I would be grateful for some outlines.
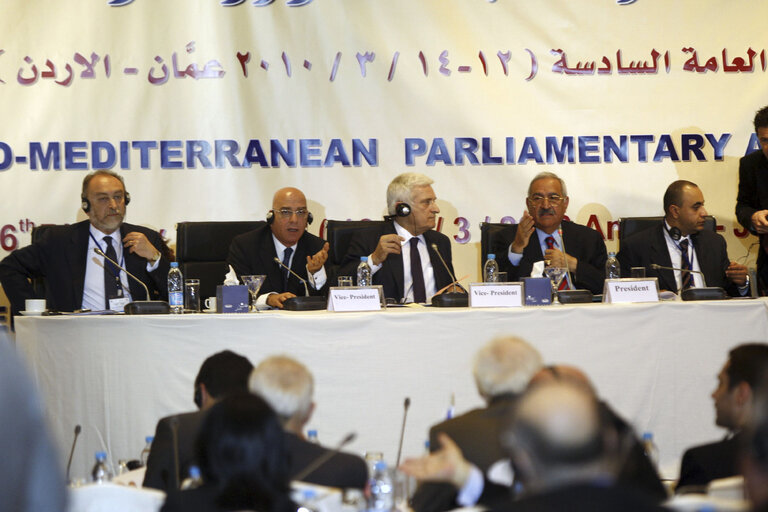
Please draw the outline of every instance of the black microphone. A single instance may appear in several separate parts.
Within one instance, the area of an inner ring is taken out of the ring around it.
[[[275,257],[274,260],[279,266],[287,270],[298,279],[301,281],[304,286],[305,292],[305,296],[309,296],[307,281],[301,277],[291,269],[287,266],[281,262],[279,258]]]
[[[691,269],[687,269],[672,267],[663,266],[653,263],[650,265],[652,269],[657,270],[662,269],[676,271],[694,273],[701,275],[705,287],[707,287],[705,278],[704,274],[700,271],[695,270]]]
[[[147,286],[139,279],[115,261],[107,256],[100,248],[96,247],[94,252],[109,261],[124,272],[130,277],[140,284],[144,288],[146,295],[146,300],[142,301],[133,301],[125,305],[124,312],[129,315],[134,314],[166,314],[170,312],[170,307],[168,303],[164,301],[154,301],[149,299],[150,295]]]
[[[469,299],[467,294],[465,293],[456,292],[457,280],[442,256],[438,248],[437,244],[433,243],[429,245],[437,255],[452,281],[451,285],[452,285],[453,292],[443,293],[432,298],[431,306],[442,307],[467,307]]]
[[[180,489],[180,465],[179,458],[178,435],[178,430],[179,420],[177,416],[175,416],[170,419],[170,425],[172,436],[172,440],[174,463],[174,489]]]
[[[342,448],[352,442],[356,437],[356,432],[349,432],[333,450],[327,451],[322,455],[313,460],[309,465],[295,475],[292,479],[297,481],[301,481],[314,471],[342,450]]]
[[[70,477],[70,471],[74,452],[77,440],[82,429],[81,425],[77,424],[74,429],[74,437],[66,469],[66,479],[68,484],[72,483],[71,482]]]
[[[399,442],[395,468],[398,468],[399,466],[401,455],[404,438],[404,434],[406,422],[407,414],[410,404],[410,398],[406,397],[404,401],[404,411]]]

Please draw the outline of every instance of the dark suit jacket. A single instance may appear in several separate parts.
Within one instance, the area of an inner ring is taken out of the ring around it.
[[[705,486],[713,480],[735,476],[739,474],[739,458],[743,434],[739,433],[728,439],[724,439],[718,442],[697,446],[689,449],[684,453],[681,464],[680,475],[676,491],[683,491],[685,486]]]
[[[336,454],[306,477],[302,481],[313,484],[334,487],[364,489],[368,476],[368,470],[365,462],[361,457],[341,452]],[[294,434],[285,432],[285,446],[290,455],[290,474],[294,476],[301,472],[314,461],[331,450],[302,439]]]
[[[498,509],[517,512],[576,512],[647,512],[667,510],[642,493],[634,489],[625,487],[616,483],[600,483],[579,482],[559,487],[529,496],[524,497]]]
[[[758,210],[768,209],[768,160],[760,149],[741,158],[739,164],[739,180],[736,209],[736,215],[740,224],[754,234],[756,234],[752,227],[751,217]],[[765,291],[768,284],[768,255],[763,249],[758,249],[757,267],[761,282],[761,290]],[[764,242],[765,235],[759,235],[760,241]]]
[[[206,413],[200,411],[187,413],[165,417],[158,422],[147,463],[147,467],[143,483],[143,487],[151,487],[167,492],[175,488],[175,466],[173,448],[172,423],[174,419],[178,421],[177,432],[177,439],[179,455],[179,484],[188,476],[189,467],[195,463],[194,445],[198,430]]]
[[[393,223],[389,223],[381,227],[370,228],[361,230],[353,236],[347,253],[338,272],[339,275],[356,276],[361,256],[368,256],[374,252],[381,236],[389,234],[397,234]],[[454,281],[441,262],[439,257],[430,246],[435,243],[450,269],[450,273],[454,275],[452,260],[450,239],[446,235],[430,229],[424,235],[433,269],[436,288],[436,292]],[[399,302],[403,296],[404,277],[403,260],[401,254],[389,254],[379,270],[373,277],[373,285],[383,285],[385,297],[394,299]]]
[[[259,295],[270,292],[279,293],[290,292],[298,296],[304,296],[305,292],[304,286],[294,275],[290,274],[285,287],[281,268],[273,259],[277,256],[270,226],[266,225],[255,230],[239,235],[232,240],[226,262],[233,267],[239,277],[243,275],[267,275],[266,279],[259,291]],[[307,256],[312,256],[322,249],[325,242],[320,238],[305,231],[299,240],[292,260],[291,269],[303,279],[307,279],[306,260]],[[332,277],[327,261],[325,265],[327,280],[325,286],[320,290],[313,290],[310,281],[306,281],[310,295],[324,295]]]
[[[576,289],[587,289],[596,294],[602,293],[605,279],[605,265],[607,258],[606,247],[601,235],[596,230],[565,220],[561,224],[564,242],[565,252],[578,260],[577,272],[571,274]],[[501,271],[507,271],[510,281],[517,281],[530,275],[534,263],[544,259],[537,233],[532,234],[527,245],[523,251],[523,256],[518,266],[512,265],[506,256],[516,233],[517,225],[511,225],[509,230],[500,239],[496,246],[491,248],[491,252],[500,255],[497,259]]]
[[[620,263],[623,277],[629,277],[632,267],[646,267],[646,277],[657,277],[660,290],[668,290],[678,292],[673,270],[654,270],[649,267],[652,263],[669,267],[675,267],[680,266],[672,264],[665,238],[663,225],[661,224],[637,233],[623,240],[618,257]],[[696,258],[704,275],[707,286],[721,287],[727,290],[730,295],[739,296],[738,287],[726,279],[725,271],[729,264],[726,243],[721,235],[705,230],[693,236],[693,242]]]
[[[0,282],[11,302],[14,315],[23,309],[25,299],[35,298],[30,279],[45,277],[47,292],[47,306],[49,310],[70,312],[80,308],[82,304],[88,247],[90,222],[86,220],[72,225],[51,226],[39,241],[15,251],[0,262]],[[147,260],[124,249],[125,268],[148,286],[151,295],[149,299],[167,300],[167,276],[170,263],[162,256],[158,268],[152,272],[146,272]],[[123,223],[119,230],[121,240],[127,233],[135,231],[143,233],[154,247],[162,253],[163,241],[158,233],[145,227]],[[134,301],[146,299],[144,288],[129,277],[129,290]]]
[[[221,491],[215,484],[207,484],[205,483],[198,488],[182,491],[176,490],[168,493],[165,502],[160,510],[162,512],[233,512],[235,511],[246,512],[255,510],[251,508],[244,510],[243,506],[231,507],[222,506],[217,503],[217,499]],[[290,500],[290,497],[287,492],[285,496],[280,496],[281,503],[277,504],[273,503],[270,510],[273,512],[294,512],[298,509],[297,505]],[[261,512],[266,512],[262,509],[257,509]]]

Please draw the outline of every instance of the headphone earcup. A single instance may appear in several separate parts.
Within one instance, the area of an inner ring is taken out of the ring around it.
[[[90,209],[90,202],[88,198],[82,195],[81,200],[82,201],[81,206],[82,210],[86,213],[88,213]]]
[[[308,212],[307,217],[307,224],[310,225],[312,224],[313,220],[313,216],[311,212]]]
[[[266,221],[267,225],[271,225],[273,223],[274,219],[274,212],[273,210],[269,210],[266,215]]]
[[[130,193],[129,194],[126,190],[125,194],[124,203],[127,206],[130,202],[131,198]]]
[[[411,206],[406,203],[398,203],[396,206],[396,215],[399,217],[406,217],[410,215],[411,211]]]
[[[681,239],[682,235],[680,229],[676,227],[672,227],[669,231],[670,235],[673,240],[678,241]]]

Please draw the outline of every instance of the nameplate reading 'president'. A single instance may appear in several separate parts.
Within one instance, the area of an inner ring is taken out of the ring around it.
[[[658,282],[657,278],[629,278],[627,279],[609,279],[605,281],[603,302],[608,303],[626,303],[659,302]]]

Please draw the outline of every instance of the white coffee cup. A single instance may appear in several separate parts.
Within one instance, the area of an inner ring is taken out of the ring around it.
[[[217,297],[213,296],[205,299],[204,303],[206,310],[216,310],[217,306]]]
[[[25,311],[30,312],[44,312],[46,309],[46,299],[25,299]]]

